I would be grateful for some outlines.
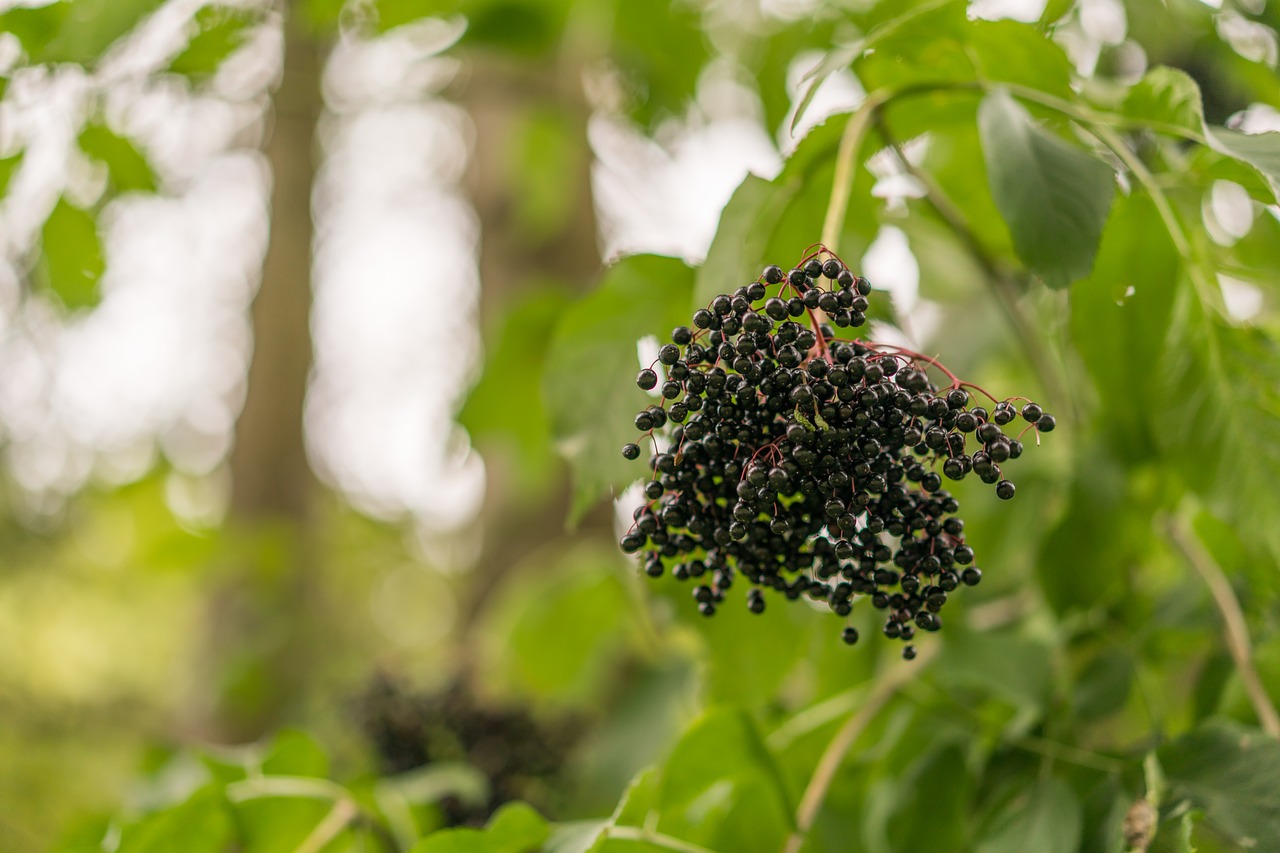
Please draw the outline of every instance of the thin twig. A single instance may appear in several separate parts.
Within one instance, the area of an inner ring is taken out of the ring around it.
[[[344,830],[359,814],[359,808],[352,800],[344,798],[335,802],[333,807],[304,840],[295,848],[295,853],[318,853]]]
[[[921,670],[938,651],[938,643],[929,643],[913,662],[902,664],[877,677],[876,685],[863,704],[838,731],[823,753],[798,805],[795,821],[796,828],[788,838],[783,848],[784,853],[798,853],[815,821],[835,776],[847,754],[863,731],[903,684],[917,677]]]
[[[820,242],[833,251],[838,251],[839,236],[843,227],[852,190],[855,160],[873,116],[891,95],[883,91],[869,94],[850,118],[841,137],[837,153],[831,196],[824,220]]]
[[[1252,659],[1252,649],[1246,621],[1241,606],[1223,570],[1179,520],[1170,517],[1167,526],[1171,539],[1188,562],[1204,581],[1223,620],[1226,645],[1235,664],[1246,692],[1264,731],[1273,737],[1280,738],[1280,715],[1266,692]]]
[[[605,829],[604,834],[607,838],[648,843],[650,845],[682,853],[716,853],[710,849],[667,835],[657,832],[651,829],[620,826],[610,826]]]

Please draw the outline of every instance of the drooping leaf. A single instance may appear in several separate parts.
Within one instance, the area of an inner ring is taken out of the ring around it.
[[[1071,788],[1059,777],[1047,777],[1038,781],[1026,792],[1015,797],[995,819],[975,848],[978,853],[1025,853],[1033,850],[1039,853],[1074,853],[1078,850],[1082,829],[1080,803]]]
[[[226,58],[236,51],[248,38],[253,27],[261,23],[263,19],[262,10],[251,7],[220,5],[203,6],[196,14],[194,20],[196,32],[183,50],[171,60],[166,70],[189,78],[196,81],[202,81],[212,76]]]
[[[99,283],[105,265],[96,222],[92,214],[62,198],[58,201],[43,226],[40,269],[43,286],[69,309],[92,307],[100,300]]]
[[[1159,759],[1170,789],[1167,801],[1171,808],[1184,799],[1203,812],[1205,823],[1243,847],[1257,850],[1280,849],[1280,743],[1256,730],[1226,721],[1212,721],[1201,725],[1159,750]]]
[[[106,165],[112,185],[119,192],[135,191],[154,192],[157,187],[156,177],[147,160],[132,141],[115,133],[103,123],[89,123],[82,131],[79,138],[79,145],[86,154]]]
[[[1115,175],[1109,165],[1038,127],[1026,111],[1006,93],[997,91],[985,97],[979,109],[978,118],[992,195],[1011,232],[1019,257],[1051,287],[1063,288],[1090,273],[1115,190]]]
[[[608,271],[598,289],[564,311],[552,337],[542,387],[557,447],[572,466],[575,487],[569,521],[575,522],[597,499],[645,475],[642,465],[622,459],[621,446],[641,438],[633,426],[635,414],[655,401],[637,389],[634,379],[639,369],[636,341],[651,334],[664,341],[675,326],[689,323],[689,302],[694,272],[677,259],[641,254],[620,261]]]
[[[1074,343],[1098,393],[1102,416],[1108,425],[1104,433],[1126,460],[1149,459],[1156,448],[1154,431],[1160,428],[1160,420],[1149,417],[1159,391],[1151,376],[1159,375],[1178,295],[1186,285],[1184,272],[1167,230],[1149,196],[1138,194],[1119,198],[1113,215],[1103,234],[1098,255],[1090,275],[1070,289],[1070,328]]]
[[[706,712],[689,726],[663,767],[656,805],[659,814],[658,827],[661,832],[718,850],[778,849],[792,828],[793,805],[777,767],[750,718],[739,709],[721,708]]]
[[[1157,66],[1148,70],[1141,80],[1130,89],[1122,105],[1122,113],[1129,118],[1155,127],[1164,126],[1199,135],[1203,127],[1203,109],[1200,88],[1193,78],[1181,70],[1165,66]]]
[[[532,853],[539,850],[550,834],[551,829],[546,820],[527,804],[515,802],[504,806],[496,812],[484,829],[447,829],[436,832],[421,840],[411,849],[411,853]]]

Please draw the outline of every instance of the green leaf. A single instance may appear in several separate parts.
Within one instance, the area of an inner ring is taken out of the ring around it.
[[[69,62],[91,67],[97,63],[113,43],[133,30],[141,20],[161,4],[163,0],[60,0],[36,9],[12,9],[0,16],[0,31],[11,31],[17,35],[33,64]]]
[[[70,0],[57,0],[47,5],[33,8],[21,7],[12,8],[0,14],[0,32],[9,33],[17,38],[30,61],[38,63],[46,47],[56,37],[68,14],[71,4]]]
[[[522,290],[507,308],[497,331],[487,337],[485,364],[478,383],[471,390],[458,416],[459,421],[485,453],[491,464],[499,464],[513,476],[515,493],[541,495],[547,477],[552,475],[552,466],[558,464],[552,446],[550,421],[540,388],[545,363],[555,327],[572,300],[563,288],[533,286]]]
[[[779,848],[792,829],[793,807],[777,766],[750,718],[738,709],[720,708],[706,712],[689,726],[664,766],[657,798],[658,828],[661,832],[719,850],[770,850]]]
[[[239,48],[248,38],[253,27],[261,23],[264,16],[262,10],[250,7],[220,5],[216,4],[203,7],[194,16],[196,32],[182,51],[172,59],[166,70],[198,81],[204,80],[215,74],[222,62]]]
[[[121,832],[117,853],[168,853],[179,850],[189,853],[223,853],[233,841],[233,828],[231,817],[218,790],[211,786],[200,789],[182,804],[150,815],[133,824],[126,825]]]
[[[1280,504],[1280,344],[1262,329],[1234,327],[1215,315],[1208,315],[1197,294],[1188,287],[1181,301],[1174,337],[1157,374],[1161,403],[1155,415],[1162,427],[1156,433],[1169,465],[1213,510],[1217,516],[1249,531],[1275,555],[1280,554],[1280,528],[1275,524],[1273,508]]]
[[[1011,232],[1019,257],[1052,288],[1063,288],[1090,273],[1115,190],[1115,172],[1103,162],[1039,128],[1023,108],[1006,93],[996,91],[985,97],[979,108],[978,119],[992,195]]]
[[[492,657],[487,667],[518,695],[562,703],[592,703],[599,685],[627,647],[624,634],[630,623],[632,604],[616,569],[619,559],[616,551],[585,546],[567,554],[555,571],[514,578],[495,602],[483,636],[486,649]]]
[[[633,422],[636,413],[655,401],[636,388],[634,378],[639,369],[635,342],[650,334],[664,341],[673,327],[688,322],[688,307],[694,272],[677,259],[640,254],[621,260],[608,271],[598,289],[563,312],[548,352],[542,388],[558,449],[572,465],[574,489],[569,521],[574,524],[590,506],[612,490],[619,490],[645,474],[643,466],[622,459],[621,446],[638,438]]]
[[[1260,850],[1280,849],[1280,743],[1259,731],[1226,721],[1213,721],[1200,726],[1159,750],[1159,758],[1170,788],[1169,802],[1171,806],[1184,799],[1202,811],[1206,824],[1242,847]]]
[[[1077,797],[1066,783],[1057,777],[1048,777],[1040,780],[1027,792],[1014,798],[995,819],[976,848],[977,853],[1074,853],[1078,850],[1082,831],[1081,808]]]
[[[1280,132],[1269,132],[1254,134],[1247,134],[1223,128],[1205,125],[1204,131],[1210,147],[1221,153],[1226,154],[1252,166],[1265,177],[1275,195],[1280,198]]]
[[[1091,720],[1103,718],[1117,712],[1125,706],[1136,677],[1136,666],[1131,654],[1120,648],[1109,648],[1088,662],[1075,680],[1073,702],[1076,714],[1082,719]]]
[[[962,850],[970,848],[969,837],[973,781],[966,767],[966,756],[961,744],[944,742],[928,752],[912,765],[898,782],[894,813],[888,825],[888,836],[899,850]],[[930,819],[922,822],[921,815],[928,813]]]
[[[624,0],[613,5],[614,26],[613,39],[608,56],[616,65],[632,95],[629,113],[641,125],[652,128],[664,117],[682,114],[686,105],[695,96],[698,77],[709,56],[707,39],[701,25],[701,12],[698,5],[680,0],[649,0],[637,3]]]
[[[1163,125],[1196,134],[1201,132],[1204,124],[1201,92],[1195,80],[1181,70],[1165,66],[1156,66],[1148,71],[1139,82],[1130,89],[1123,103],[1121,110],[1126,117],[1158,127]]]
[[[411,848],[411,853],[532,853],[539,850],[552,831],[545,819],[527,804],[515,802],[504,806],[495,813],[485,829],[447,829],[432,834]]]
[[[1119,198],[1104,234],[1092,273],[1070,289],[1070,329],[1073,340],[1098,393],[1102,416],[1108,424],[1105,434],[1125,460],[1150,459],[1158,446],[1154,432],[1163,426],[1160,420],[1149,417],[1158,397],[1158,386],[1150,377],[1159,375],[1178,293],[1186,286],[1178,255],[1150,196],[1137,194]]]
[[[638,772],[629,784],[610,818],[610,823],[614,825],[631,826],[642,826],[648,815],[656,805],[661,776],[658,767],[649,767]]]
[[[20,167],[25,155],[25,150],[21,150],[10,157],[0,158],[0,198],[6,193],[10,182]]]
[[[263,760],[261,767],[263,774],[270,775],[305,776],[320,778],[327,778],[329,771],[329,760],[322,748],[311,736],[302,731],[294,729],[286,729],[278,734]]]
[[[91,213],[60,198],[44,224],[42,234],[41,272],[43,285],[70,310],[95,306],[100,300],[99,283],[105,265],[95,219]]]
[[[938,665],[933,669],[934,675],[942,684],[976,686],[1015,706],[1041,711],[1048,701],[1051,684],[1050,649],[1043,643],[1020,637],[1008,631],[980,633],[949,625],[945,647]]]
[[[970,20],[967,16],[967,3],[960,0],[939,3],[924,3],[868,34],[872,50],[862,51],[853,68],[868,91],[884,88],[899,89],[910,86],[935,83],[948,86],[964,83],[1013,82],[1065,98],[1072,98],[1070,62],[1061,47],[1033,26],[1008,20],[998,21]]]
[[[156,178],[146,158],[129,139],[116,134],[104,124],[90,122],[82,131],[79,138],[79,144],[82,150],[91,157],[104,163],[107,167],[111,182],[118,192],[134,191],[153,192],[158,188]]]
[[[769,182],[751,174],[741,183],[722,212],[718,228],[704,263],[698,268],[694,307],[704,306],[717,294],[726,293],[757,279],[766,263],[788,265],[798,260],[802,252],[820,237],[834,174],[834,159],[850,114],[840,114],[811,129],[787,159],[780,174]],[[872,150],[866,145],[855,174],[848,215],[837,247],[848,262],[856,264],[857,253],[869,246],[879,227],[875,214],[880,203],[869,195],[875,179],[861,164]],[[890,316],[888,299],[873,299],[870,316],[878,320]]]

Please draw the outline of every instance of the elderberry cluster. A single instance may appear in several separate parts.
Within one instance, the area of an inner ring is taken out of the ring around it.
[[[1022,454],[1023,442],[1002,430],[1021,417],[1024,431],[1050,432],[1056,422],[1033,401],[1016,408],[1012,397],[987,408],[972,404],[969,387],[932,358],[895,346],[837,338],[833,327],[854,328],[864,325],[872,286],[823,247],[788,272],[769,265],[759,279],[695,312],[692,327],[678,326],[652,366],[638,372],[637,386],[662,398],[636,415],[635,427],[644,434],[652,476],[643,489],[648,502],[636,510],[632,527],[620,540],[623,551],[640,554],[646,574],[694,581],[693,596],[701,613],[712,616],[739,575],[749,586],[745,600],[751,612],[763,612],[766,592],[821,602],[843,618],[863,596],[885,614],[884,635],[909,643],[917,631],[938,631],[942,606],[960,585],[977,585],[983,576],[964,537],[958,502],[943,486],[944,477],[957,481],[973,473],[1006,500],[1016,492],[1000,466]],[[633,442],[621,450],[627,459],[638,459],[643,451]],[[929,367],[947,376],[948,384],[939,388],[928,374]],[[858,631],[848,624],[841,634],[846,643],[857,643]],[[902,654],[910,660],[917,651],[908,643]]]

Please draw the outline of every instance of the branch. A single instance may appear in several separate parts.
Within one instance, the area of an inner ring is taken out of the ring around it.
[[[852,190],[854,164],[869,125],[875,113],[893,95],[885,90],[869,94],[847,123],[838,147],[831,195],[821,234],[821,243],[831,250],[838,252],[838,239],[843,226]]]
[[[863,731],[884,706],[905,683],[918,676],[919,672],[937,653],[939,646],[932,642],[922,651],[914,662],[902,664],[878,677],[878,681],[864,704],[838,731],[822,755],[800,801],[795,818],[796,828],[784,844],[783,853],[798,853],[814,823],[836,774],[845,757]]]
[[[1280,715],[1267,693],[1252,660],[1252,650],[1246,621],[1242,609],[1225,573],[1180,521],[1170,518],[1167,527],[1172,541],[1187,561],[1204,581],[1223,620],[1226,645],[1239,673],[1243,685],[1263,729],[1273,737],[1280,738]]]
[[[307,837],[295,848],[295,853],[318,853],[344,830],[359,813],[359,809],[351,799],[343,799],[336,802],[333,807]]]

